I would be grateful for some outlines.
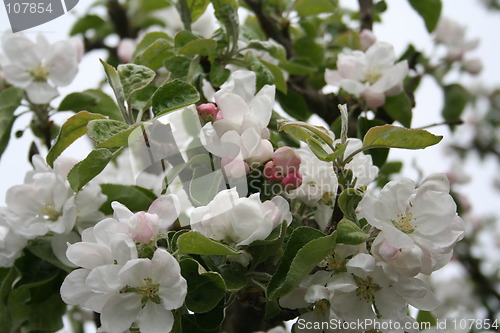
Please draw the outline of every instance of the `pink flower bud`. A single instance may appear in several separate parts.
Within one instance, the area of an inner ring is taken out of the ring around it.
[[[282,173],[277,170],[273,161],[270,161],[265,164],[264,171],[264,175],[266,179],[272,182],[280,182],[283,178],[283,177]]]
[[[197,111],[199,116],[205,120],[212,119],[212,120],[216,119],[217,115],[217,109],[215,105],[211,103],[206,103],[198,106]]]
[[[301,186],[302,182],[302,177],[299,171],[298,170],[295,172],[289,173],[282,181],[281,183],[286,190],[292,190],[297,188]]]
[[[136,47],[136,43],[133,39],[129,39],[127,38],[122,40],[118,46],[117,51],[118,57],[122,63],[129,63],[131,60]]]
[[[366,50],[376,42],[376,37],[371,30],[365,29],[359,34],[360,40],[361,50],[365,51]]]
[[[152,224],[147,218],[153,216],[144,212],[140,212],[133,215],[130,219],[130,224],[133,225],[133,229],[131,231],[131,235],[133,240],[143,243],[147,243],[153,239],[156,234]]]
[[[301,163],[301,157],[297,154],[295,150],[287,146],[278,148],[272,155],[272,160],[274,163],[275,167],[281,174],[286,175],[293,172],[298,171]]]
[[[476,75],[480,73],[481,72],[483,68],[483,64],[481,60],[482,59],[476,58],[472,59],[465,60],[463,65],[465,70],[472,75]]]
[[[385,102],[385,97],[384,93],[376,91],[372,88],[368,88],[363,92],[362,96],[365,100],[369,107],[374,108],[376,108],[382,106]]]
[[[387,242],[384,241],[380,246],[379,250],[379,254],[384,260],[388,261],[396,259],[395,257],[396,257],[399,252],[398,248],[397,248],[393,246]]]

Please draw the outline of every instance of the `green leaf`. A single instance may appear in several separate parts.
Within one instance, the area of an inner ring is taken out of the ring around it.
[[[128,137],[132,131],[138,125],[130,126],[122,122],[117,121],[108,119],[99,119],[90,121],[87,125],[87,129],[89,137],[94,140],[97,146],[102,147],[118,147],[126,145],[128,142]],[[115,138],[111,143],[113,144],[109,144],[109,141],[114,138]],[[116,137],[116,136],[121,135],[117,138],[120,140],[116,140]]]
[[[323,161],[328,161],[330,155],[322,146],[317,140],[311,137],[306,139],[306,143],[307,143],[311,150],[317,158]]]
[[[21,103],[24,93],[23,89],[18,88],[14,87],[10,87],[0,92],[0,158],[7,147],[10,140],[11,131],[14,123],[17,117],[13,115],[16,110]]]
[[[205,313],[213,309],[225,295],[226,289],[225,283],[220,274],[213,272],[208,272],[196,261],[192,259],[183,259],[180,262],[182,276],[187,280],[187,293],[185,301],[186,307],[191,311],[197,313]]]
[[[265,65],[267,68],[272,74],[274,78],[273,83],[276,87],[279,90],[286,94],[287,92],[287,84],[282,70],[277,66],[271,63],[261,60],[261,63]]]
[[[231,73],[230,70],[226,69],[224,65],[220,64],[219,62],[215,60],[211,60],[210,62],[211,66],[210,69],[209,78],[211,82],[215,87],[219,87],[224,83],[226,82],[229,77]]]
[[[323,62],[325,51],[324,46],[315,41],[313,37],[305,36],[299,38],[294,41],[293,46],[295,52],[296,52],[297,56],[306,59],[311,62],[312,65],[319,67],[323,64]]]
[[[337,35],[334,40],[332,44],[339,48],[339,49],[348,48],[354,50],[359,50],[361,47],[360,38],[359,33],[353,30],[348,30],[344,32]]]
[[[79,138],[87,133],[87,124],[93,120],[106,118],[102,115],[90,113],[86,111],[80,111],[80,112],[71,117],[65,122],[61,128],[60,132],[54,144],[51,148],[47,155],[46,160],[47,164],[52,167],[55,160],[59,157],[61,153],[75,141]]]
[[[340,195],[338,199],[338,203],[339,207],[343,213],[346,218],[353,221],[356,221],[356,217],[355,210],[357,206],[361,200],[363,196],[363,192],[358,189],[352,188],[346,188]]]
[[[239,25],[238,6],[238,2],[235,0],[211,0],[215,11],[215,15],[217,19],[221,22],[225,29],[230,39],[233,48],[237,47],[237,45],[239,34]]]
[[[135,59],[148,48],[153,44],[161,40],[165,42],[169,45],[173,44],[173,39],[167,34],[164,32],[156,31],[154,32],[150,32],[145,35],[141,40],[135,50],[133,54],[132,59]]]
[[[129,100],[132,94],[137,91],[142,89],[149,85],[154,79],[156,75],[155,71],[154,71],[147,67],[139,65],[133,64],[123,64],[119,65],[117,69],[124,92],[125,98],[127,100]]]
[[[444,104],[442,112],[442,116],[446,121],[450,121],[459,120],[463,112],[469,101],[470,97],[470,93],[462,86],[458,84],[452,84],[443,87],[444,95]]]
[[[148,190],[138,186],[133,186],[113,184],[101,184],[101,190],[103,194],[107,196],[107,201],[100,207],[100,211],[107,215],[113,215],[113,210],[110,202],[117,201],[123,204],[133,212],[142,211],[147,211],[154,200],[157,198],[155,194]]]
[[[183,234],[178,238],[177,243],[178,251],[181,253],[191,254],[206,255],[238,255],[239,252],[219,242],[213,240],[206,237],[200,233],[195,231],[191,231]]]
[[[243,288],[247,285],[248,279],[245,274],[246,274],[246,269],[241,265],[236,263],[232,263],[221,268],[220,273],[224,280],[227,287],[227,290],[234,293]]]
[[[305,121],[313,114],[309,110],[307,105],[302,95],[297,93],[292,90],[288,90],[286,95],[280,91],[276,91],[276,96],[279,103],[286,113],[300,121]]]
[[[442,136],[437,136],[432,134],[427,131],[420,129],[410,129],[389,125],[384,125],[370,128],[363,139],[363,144],[364,148],[393,148],[416,149],[422,149],[437,144],[442,140]]]
[[[144,110],[150,108],[152,103],[152,97],[156,91],[157,87],[150,85],[132,94],[131,98],[132,108],[136,110]]]
[[[261,61],[254,57],[252,53],[248,52],[245,56],[245,60],[250,64],[250,69],[256,74],[256,78],[257,92],[265,85],[272,85],[274,82],[274,78],[273,74]]]
[[[107,34],[111,32],[111,25],[104,19],[97,15],[85,15],[77,20],[73,26],[69,34],[72,36],[79,34],[85,34],[88,30],[92,30],[96,32],[96,37],[103,37],[107,35]]]
[[[337,5],[336,1],[328,0],[295,0],[295,8],[299,16],[304,16],[315,15],[323,13],[332,13],[336,9]]]
[[[178,54],[191,55],[195,54],[203,56],[207,56],[213,54],[217,46],[217,42],[213,39],[198,39],[187,42],[178,50]]]
[[[333,145],[333,140],[331,136],[329,131],[325,128],[321,126],[310,125],[310,124],[304,122],[292,121],[278,121],[278,130],[289,134],[302,141],[307,143],[307,139],[311,139],[312,138],[317,140],[319,139],[320,143],[323,143],[329,146]]]
[[[369,235],[365,233],[353,222],[349,220],[344,218],[339,223],[336,230],[337,236],[337,242],[350,245],[356,245],[360,244],[364,242],[368,239]]]
[[[287,233],[287,223],[283,222],[280,227],[276,227],[271,233],[265,240],[257,240],[251,243],[246,249],[247,252],[251,254],[253,258],[252,263],[256,265],[266,260],[271,257],[281,257],[283,250],[283,243]]]
[[[153,113],[156,117],[176,109],[196,103],[199,99],[199,94],[195,88],[187,83],[176,79],[173,80],[166,83],[159,88],[153,96],[152,102],[153,108]]]
[[[404,92],[398,95],[386,97],[385,105],[384,103],[383,108],[389,115],[393,120],[398,121],[404,126],[408,128],[411,126],[412,114],[412,106],[407,94]]]
[[[109,117],[111,119],[123,121],[123,117],[114,100],[108,95],[100,90],[91,89],[84,91],[70,94],[65,97],[59,106],[58,111],[71,111],[76,112],[83,111],[87,111]]]
[[[31,241],[27,248],[32,254],[45,261],[50,263],[55,266],[60,268],[68,273],[69,273],[74,269],[67,266],[60,261],[54,254],[50,240],[46,238],[38,238]]]
[[[427,311],[419,310],[418,314],[416,319],[418,323],[423,323],[431,325],[429,326],[431,327],[435,327],[437,323],[437,319],[436,318],[431,312]]]
[[[252,40],[247,44],[246,48],[260,50],[268,52],[272,57],[281,61],[286,61],[286,51],[282,45],[278,44],[275,42],[256,40]]]
[[[118,73],[116,69],[112,66],[108,64],[101,59],[100,59],[105,71],[106,75],[108,79],[108,82],[113,90],[117,101],[118,106],[122,114],[124,119],[129,123],[133,123],[134,121],[131,116],[128,112],[125,105],[125,100],[126,100],[124,92],[120,78]]]
[[[68,175],[68,180],[72,189],[76,192],[78,191],[103,170],[113,157],[114,153],[109,150],[105,148],[100,148],[92,151],[86,158],[75,165],[70,171]]]
[[[269,301],[285,295],[297,287],[302,280],[310,273],[313,268],[331,252],[333,251],[336,245],[336,232],[326,236],[318,230],[307,227],[299,227],[293,232],[288,241],[284,254],[276,272],[271,279],[268,285],[266,293]]]
[[[409,0],[410,4],[417,13],[421,16],[425,23],[425,25],[429,33],[433,32],[437,26],[440,18],[442,7],[442,0]]]
[[[191,13],[191,22],[194,22],[204,14],[210,2],[210,0],[186,0],[186,1]]]
[[[135,57],[133,58],[133,62],[137,64],[145,66],[153,70],[158,70],[163,64],[164,59],[168,58],[174,54],[172,46],[167,40],[163,39],[159,39],[154,42],[145,49]]]
[[[192,59],[185,56],[173,56],[164,60],[164,66],[171,74],[171,78],[178,79],[184,81],[188,80],[189,73],[189,69],[191,64]]]

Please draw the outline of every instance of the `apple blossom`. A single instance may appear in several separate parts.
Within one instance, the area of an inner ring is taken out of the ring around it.
[[[373,182],[377,178],[378,174],[378,167],[374,165],[372,159],[371,155],[366,154],[362,153],[358,153],[345,165],[345,169],[352,171],[353,175],[353,179],[356,179],[355,186],[357,188],[367,186]],[[347,145],[346,149],[344,153],[344,158],[347,158],[351,154],[363,147],[363,142],[359,139],[353,138],[347,139]],[[340,140],[336,140],[334,144],[340,143]]]
[[[451,60],[458,60],[462,59],[465,53],[476,48],[479,43],[479,39],[467,40],[465,39],[466,31],[466,27],[446,17],[442,17],[434,33],[436,41],[445,45],[448,49],[448,53],[447,58]]]
[[[474,58],[470,59],[466,59],[463,63],[464,69],[469,73],[472,75],[476,75],[480,73],[483,69],[483,64],[481,59],[477,58]]]
[[[229,79],[214,96],[217,105],[219,109],[220,118],[212,123],[208,123],[203,127],[201,137],[202,142],[209,151],[219,157],[237,158],[250,163],[263,163],[270,159],[273,152],[273,148],[268,138],[267,126],[270,120],[275,96],[275,87],[266,85],[256,94],[256,74],[246,70],[240,70],[232,73]],[[239,149],[233,152],[234,148],[226,147],[232,145]]]
[[[414,276],[419,273],[429,274],[445,265],[450,260],[455,244],[464,236],[464,225],[462,219],[456,214],[456,205],[449,193],[449,184],[445,174],[435,174],[426,178],[419,187],[415,188],[415,184],[412,180],[405,178],[389,182],[380,192],[377,198],[371,190],[367,192],[357,208],[357,218],[365,218],[371,225],[380,230],[371,247],[371,251],[376,258],[391,266],[390,268],[405,276]]]
[[[75,41],[60,41],[51,45],[42,35],[38,35],[36,44],[21,34],[5,34],[2,39],[2,46],[7,60],[2,65],[6,81],[15,86],[20,87],[25,89],[29,101],[35,104],[47,104],[59,94],[56,87],[69,85],[77,74],[80,48]]]
[[[379,107],[385,103],[385,96],[393,95],[402,91],[403,80],[406,76],[408,72],[408,65],[406,60],[395,64],[397,59],[392,45],[384,42],[377,42],[368,48],[366,52],[354,51],[349,54],[339,54],[337,64],[337,70],[326,70],[325,79],[329,85],[338,86],[345,90],[349,93],[364,99],[370,107]]]
[[[360,38],[361,50],[365,51],[377,41],[376,37],[372,31],[368,29],[363,29],[360,34]]]
[[[248,198],[244,197],[240,198],[235,188],[220,191],[211,202],[206,206],[198,207],[194,209],[191,215],[191,226],[192,230],[197,231],[210,238],[239,246],[248,245],[256,240],[263,240],[267,238],[273,230],[284,221],[289,225],[292,220],[288,202],[280,196],[276,196],[271,200],[266,201],[262,203],[259,197],[260,193],[253,194]]]
[[[266,163],[264,169],[264,175],[270,182],[278,182],[282,184],[286,190],[291,190],[299,187],[302,183],[302,177],[299,170],[301,161],[300,155],[292,148],[285,146],[277,149],[272,156],[272,160]]]
[[[23,248],[27,245],[27,239],[22,236],[17,234],[10,226],[7,222],[4,216],[4,208],[0,208],[0,267],[10,267],[17,258],[21,256]]]

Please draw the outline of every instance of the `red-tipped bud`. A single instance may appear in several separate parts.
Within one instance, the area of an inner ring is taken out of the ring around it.
[[[298,170],[295,172],[289,173],[282,181],[281,183],[286,190],[292,190],[298,188],[302,183],[302,177],[299,171]]]
[[[198,106],[197,111],[199,116],[204,119],[206,120],[210,119],[212,120],[216,119],[218,113],[217,109],[215,105],[211,103],[206,103]]]
[[[272,155],[272,160],[274,163],[275,167],[281,174],[286,175],[298,171],[301,163],[301,159],[295,150],[287,146],[278,148]]]
[[[277,170],[273,161],[270,161],[265,164],[264,169],[264,175],[266,179],[272,182],[280,182],[283,178],[282,174]]]

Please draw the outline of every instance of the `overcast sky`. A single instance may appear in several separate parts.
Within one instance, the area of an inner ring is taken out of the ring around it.
[[[486,10],[477,0],[444,0],[444,15],[456,20],[469,27],[467,36],[471,38],[481,37],[481,45],[472,54],[482,58],[485,68],[479,79],[488,86],[500,86],[500,51],[500,13]],[[404,0],[387,0],[390,9],[383,15],[383,23],[375,25],[374,31],[378,38],[394,45],[398,54],[404,51],[409,42],[430,53],[432,49],[432,39],[427,33],[421,19]],[[430,129],[433,133],[444,135],[445,138],[440,145],[420,151],[410,151],[394,150],[389,157],[394,160],[402,160],[406,162],[404,174],[417,179],[417,173],[411,165],[414,160],[427,175],[433,172],[447,172],[453,161],[444,155],[447,145],[452,137],[445,126]],[[492,160],[479,163],[477,159],[472,158],[466,165],[466,170],[473,171],[477,175],[472,183],[462,187],[461,191],[470,191],[477,195],[469,195],[477,214],[495,213],[499,199],[498,193],[491,189],[492,178],[498,171],[498,165]],[[21,139],[11,139],[11,143],[0,161],[0,205],[4,204],[6,190],[10,187],[23,182],[24,174],[31,168],[27,161],[27,151],[32,139],[28,130]],[[414,111],[413,127],[418,127],[441,121],[439,113],[442,106],[442,91],[429,79],[424,81],[417,95],[417,105]],[[82,69],[75,79],[73,84],[60,90],[62,95],[95,87],[96,78],[102,78],[101,67],[97,58],[103,54],[94,52],[85,57],[80,67]],[[43,25],[26,31],[26,35],[33,36],[42,32],[50,40],[58,40],[66,38],[74,18],[70,13]],[[66,153],[79,158],[84,157],[87,153],[85,141],[69,149]],[[9,29],[5,8],[0,4],[0,31],[5,31]],[[27,128],[30,116],[25,116],[17,120],[13,133],[17,130]],[[90,2],[81,0],[75,10],[81,13]],[[358,5],[356,0],[341,0],[345,4],[351,6]],[[471,83],[480,80],[463,77],[464,81]],[[60,124],[68,113],[58,118]]]

